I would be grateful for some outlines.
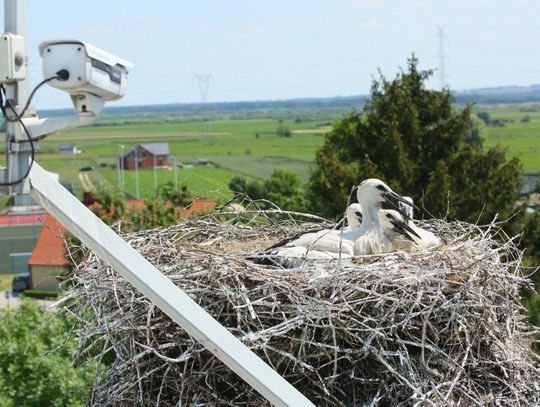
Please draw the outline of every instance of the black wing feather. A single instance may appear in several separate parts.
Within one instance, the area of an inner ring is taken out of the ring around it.
[[[415,239],[411,236],[413,235],[420,239],[422,238],[405,222],[401,220],[395,218],[391,216],[388,216],[393,227],[393,230],[397,233],[403,236],[412,241]]]

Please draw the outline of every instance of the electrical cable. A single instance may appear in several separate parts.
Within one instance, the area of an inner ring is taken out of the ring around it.
[[[63,70],[58,72],[55,76],[50,77],[43,80],[37,85],[34,88],[30,94],[27,101],[25,105],[19,114],[14,110],[12,109],[15,114],[16,118],[12,119],[5,115],[5,120],[12,122],[20,121],[20,118],[24,117],[25,114],[37,90],[43,85],[48,82],[56,79],[63,80],[59,73],[63,71],[68,72]],[[69,79],[69,73],[68,76]]]
[[[35,146],[32,138],[21,117],[17,115],[16,111],[10,101],[8,101],[9,106],[18,119],[19,123],[20,123],[24,130],[31,148],[31,158],[30,163],[25,173],[22,177],[17,180],[8,182],[0,182],[0,186],[11,186],[16,185],[24,181],[28,176],[30,172],[34,162],[35,158]],[[4,111],[5,108],[1,109]]]
[[[35,148],[34,141],[29,132],[22,119],[27,110],[30,105],[32,99],[38,89],[44,84],[54,79],[65,81],[69,79],[69,72],[64,69],[57,72],[55,76],[47,78],[34,87],[21,113],[17,113],[16,109],[13,105],[11,100],[7,99],[3,85],[0,86],[0,106],[4,119],[10,122],[19,122],[21,125],[27,137],[28,142],[30,143],[31,153],[31,158],[30,163],[24,175],[17,180],[8,182],[0,182],[0,186],[11,186],[16,185],[24,181],[29,175],[35,159]],[[10,108],[15,118],[15,119],[10,118],[6,112],[6,106]],[[8,140],[11,142],[19,143],[22,141],[12,140]]]

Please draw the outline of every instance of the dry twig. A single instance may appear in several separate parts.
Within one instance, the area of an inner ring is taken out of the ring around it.
[[[279,212],[250,211],[246,213],[220,214],[186,221],[173,227],[139,232],[125,236],[132,245],[240,339],[318,406],[540,406],[540,373],[538,361],[529,348],[536,332],[526,321],[518,293],[531,283],[523,276],[522,255],[511,240],[501,244],[493,238],[499,230],[494,224],[482,227],[456,222],[433,221],[423,224],[436,231],[448,243],[436,251],[365,256],[342,262],[307,261],[299,270],[257,264],[247,259],[255,252],[291,234],[312,228],[314,224],[297,222],[291,214],[276,220]],[[75,359],[94,358],[108,360],[104,375],[94,384],[92,406],[142,405],[147,406],[266,406],[261,397],[125,281],[90,252],[65,283],[66,295],[76,300],[61,303],[78,318],[76,329],[80,344]]]

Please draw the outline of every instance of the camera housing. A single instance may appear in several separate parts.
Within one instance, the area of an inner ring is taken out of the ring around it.
[[[47,78],[57,75],[59,71],[63,71],[64,78],[51,80],[49,84],[53,87],[67,91],[70,95],[75,109],[79,115],[98,115],[105,102],[119,99],[124,96],[126,90],[128,70],[132,68],[133,64],[83,41],[75,40],[53,40],[41,43],[39,47],[40,54],[43,59],[43,74]],[[64,75],[67,70],[68,75]]]

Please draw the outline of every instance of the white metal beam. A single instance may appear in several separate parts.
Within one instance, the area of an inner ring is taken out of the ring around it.
[[[207,313],[186,294],[114,232],[57,182],[35,162],[30,173],[31,196],[96,254],[101,259],[112,267],[192,336],[275,406],[294,407],[314,406],[311,402]]]
[[[35,140],[59,133],[69,129],[93,123],[95,120],[95,116],[90,116],[72,115],[74,116],[48,118],[30,117],[23,118],[22,120],[30,134],[30,137]]]

